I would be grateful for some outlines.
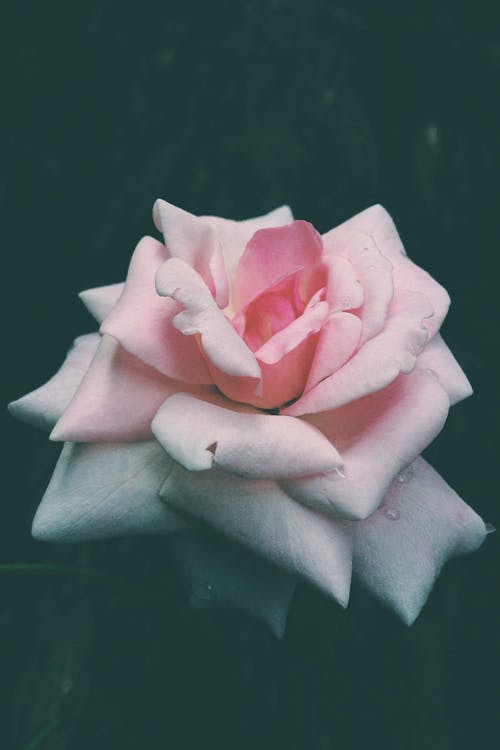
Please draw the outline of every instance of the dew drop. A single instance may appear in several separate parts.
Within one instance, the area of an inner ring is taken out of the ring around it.
[[[412,466],[409,466],[397,476],[397,483],[401,485],[409,483],[412,478],[414,474],[414,470]]]
[[[394,521],[399,519],[400,517],[400,513],[397,509],[393,508],[388,508],[384,511],[384,515],[388,520],[392,520]]]
[[[372,271],[376,269],[376,266],[374,265],[369,265],[368,268],[368,270]]]
[[[334,470],[336,474],[339,478],[345,479],[346,476],[345,469],[335,468],[335,470]]]
[[[202,606],[209,604],[214,598],[216,593],[213,584],[209,581],[193,577],[190,582],[190,602],[192,606]]]
[[[485,523],[486,534],[488,535],[493,533],[496,531],[496,527],[492,524],[488,522]]]

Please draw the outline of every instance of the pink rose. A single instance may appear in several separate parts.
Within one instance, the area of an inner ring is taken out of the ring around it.
[[[476,549],[486,536],[485,524],[419,455],[442,429],[451,405],[471,394],[470,384],[438,332],[450,304],[447,291],[407,257],[393,223],[383,207],[374,206],[321,236],[307,221],[295,221],[286,206],[259,218],[236,222],[216,217],[197,217],[160,200],[154,206],[154,221],[165,242],[145,236],[135,248],[125,283],[89,290],[80,296],[101,325],[100,332],[78,338],[59,372],[43,387],[10,405],[15,416],[52,428],[51,439],[67,442],[34,521],[34,536],[55,541],[72,541],[134,532],[157,533],[176,531],[172,544],[194,599],[233,604],[251,611],[282,631],[296,575],[307,579],[346,606],[352,573],[410,623],[416,618],[444,562],[451,555]],[[267,560],[267,564],[233,547],[187,531],[186,516],[194,518]]]

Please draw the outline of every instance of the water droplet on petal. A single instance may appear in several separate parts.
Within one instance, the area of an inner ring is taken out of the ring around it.
[[[341,468],[337,468],[334,470],[338,477],[345,479],[346,475],[345,470],[345,468],[339,469]]]
[[[400,513],[397,509],[393,508],[388,508],[384,510],[384,515],[388,520],[392,520],[394,521],[399,519],[400,517]]]
[[[492,524],[488,522],[485,523],[486,534],[490,534],[496,532],[496,527]]]
[[[190,602],[192,606],[202,606],[209,604],[215,597],[216,593],[213,584],[209,581],[193,577],[190,581]]]
[[[368,266],[368,270],[372,271],[376,269],[376,266],[372,264]]]
[[[397,478],[397,483],[400,484],[407,484],[412,478],[414,474],[414,470],[412,466],[408,466],[405,470],[400,473]]]

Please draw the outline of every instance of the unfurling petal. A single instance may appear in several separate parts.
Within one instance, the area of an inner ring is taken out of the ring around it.
[[[65,444],[48,487],[35,516],[32,531],[34,537],[41,540],[56,542],[74,542],[134,534],[159,534],[184,528],[185,524],[176,513],[162,503],[158,497],[158,490],[170,470],[172,462],[155,440],[136,444]]]
[[[296,221],[286,226],[258,230],[249,242],[239,262],[234,279],[233,297],[236,310],[243,308],[254,298],[293,268],[301,267],[306,269],[314,267],[321,260],[322,248],[321,237],[310,223],[303,221]]]
[[[185,262],[200,274],[220,308],[225,308],[229,301],[229,288],[221,248],[214,229],[207,220],[196,216],[163,200],[159,199],[155,203],[153,209],[153,215],[156,226],[163,234],[170,257],[177,258]]]
[[[69,351],[63,364],[57,373],[46,383],[34,391],[9,404],[9,409],[13,416],[43,429],[51,430],[69,404],[89,367],[101,340],[99,334],[93,333],[78,337]]]
[[[85,290],[79,293],[79,297],[87,309],[100,324],[109,314],[118,301],[123,291],[125,285],[124,282],[98,287]]]
[[[152,429],[157,439],[172,458],[190,471],[208,470],[214,466],[237,475],[257,479],[278,478],[304,476],[335,469],[343,465],[341,457],[327,438],[317,429],[304,421],[288,417],[238,411],[223,407],[212,403],[208,403],[188,394],[177,394],[167,399],[153,420]]]
[[[168,378],[129,353],[112,337],[104,335],[93,359],[75,395],[57,423],[51,435],[52,440],[79,442],[128,442],[151,438],[151,422],[156,412],[167,397],[180,391],[191,391],[201,395],[211,393],[206,386],[190,386]]]
[[[159,297],[155,289],[155,273],[168,256],[165,246],[151,237],[145,237],[138,244],[131,260],[124,289],[117,303],[102,323],[101,332],[106,333],[117,339],[126,350],[167,376],[188,383],[207,384],[212,382],[207,366],[194,338],[184,336],[172,325],[172,321],[182,308],[179,304],[172,300]]]
[[[248,551],[229,542],[220,536],[197,529],[187,529],[182,532],[170,536],[169,543],[191,606],[195,609],[206,609],[211,607],[236,609],[250,614],[265,623],[279,639],[283,636],[289,609],[296,584],[293,577]]]
[[[423,321],[433,313],[426,298],[417,293],[402,291],[395,295],[391,304],[386,326],[382,332],[364,344],[354,356],[341,368],[319,383],[283,412],[294,416],[331,410],[383,388],[394,380],[400,372],[409,373],[414,369],[418,355],[422,352],[428,337],[427,329],[423,325]]]
[[[283,205],[262,216],[240,221],[236,221],[214,216],[203,216],[215,230],[222,249],[227,274],[230,281],[234,280],[237,266],[246,246],[257,230],[267,228],[283,226],[289,224],[293,221],[293,216],[289,206]]]
[[[216,470],[194,473],[175,463],[161,490],[161,496],[168,505],[190,515],[220,531],[224,535],[250,549],[280,567],[309,581],[337,600],[343,607],[348,606],[351,572],[351,527],[343,522],[325,518],[293,501],[271,481],[245,479]]]
[[[209,363],[231,376],[260,379],[260,369],[254,355],[232,326],[230,322],[216,305],[208,289],[199,274],[185,262],[177,258],[172,258],[161,265],[156,274],[156,290],[161,297],[170,297],[179,302],[183,309],[172,320],[173,326],[188,338],[196,334],[200,334],[200,345]]]
[[[403,375],[383,390],[333,411],[311,416],[308,420],[315,424],[336,447],[345,462],[342,475],[337,472],[306,478],[284,481],[279,483],[290,496],[302,503],[328,513],[352,519],[365,519],[379,507],[393,479],[429,445],[443,427],[448,413],[449,403],[446,393],[432,374],[416,369],[410,376]]]
[[[404,481],[395,481],[387,495],[383,506],[369,518],[355,525],[354,571],[356,576],[378,597],[394,609],[407,624],[411,624],[419,614],[443,565],[449,557],[474,551],[480,546],[487,534],[484,522],[446,483],[430,465],[420,458],[411,465]]]

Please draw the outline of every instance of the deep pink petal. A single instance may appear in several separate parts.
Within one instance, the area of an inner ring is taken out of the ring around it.
[[[411,375],[402,375],[385,389],[335,410],[311,416],[307,419],[322,431],[335,446],[344,460],[342,475],[337,472],[282,483],[288,494],[298,501],[322,511],[353,519],[366,518],[378,507],[394,478],[425,449],[441,430],[448,414],[449,400],[439,382],[428,372],[416,369]]]
[[[388,312],[388,321],[384,330],[376,336],[365,343],[353,357],[342,367],[306,393],[295,403],[282,412],[294,416],[334,409],[383,388],[395,379],[400,372],[407,373],[411,372],[415,366],[418,356],[424,348],[428,334],[427,330],[423,325],[423,321],[433,313],[426,298],[417,293],[401,291],[395,295]]]
[[[295,221],[287,226],[258,230],[250,240],[238,264],[233,285],[233,297],[236,310],[243,308],[258,294],[294,267],[312,268],[320,261],[322,253],[321,238],[312,225],[304,221]]]
[[[202,216],[215,229],[222,251],[228,277],[231,283],[234,279],[237,266],[247,244],[258,229],[283,226],[291,223],[293,218],[290,208],[282,205],[265,215],[241,221],[236,221],[214,216]]]
[[[210,469],[214,466],[237,475],[259,479],[305,476],[334,469],[342,466],[342,460],[332,444],[319,430],[306,422],[292,418],[246,411],[239,411],[204,401],[185,393],[180,393],[167,399],[156,414],[152,426],[153,433],[170,456],[187,469],[194,471]]]
[[[207,384],[212,382],[206,363],[194,337],[185,336],[172,325],[172,319],[183,309],[178,302],[160,297],[155,290],[155,273],[168,256],[164,245],[150,237],[145,237],[139,243],[132,257],[124,290],[116,305],[101,325],[101,332],[109,334],[118,340],[125,349],[143,361],[169,377],[189,383]]]
[[[442,567],[448,558],[476,550],[485,539],[486,529],[483,521],[446,483],[430,465],[421,458],[415,461],[410,468],[407,481],[394,483],[388,493],[383,506],[367,520],[356,524],[354,563],[354,574],[378,597],[396,611],[408,625],[412,624],[420,612]]]
[[[181,259],[198,272],[206,284],[220,308],[225,308],[229,301],[229,287],[221,248],[214,229],[208,221],[181,209],[159,198],[155,203],[153,209],[153,216],[156,226],[163,234],[168,251],[171,257]]]
[[[78,442],[125,442],[151,438],[151,422],[157,410],[169,395],[190,387],[166,377],[123,349],[117,341],[104,335],[94,358],[75,395],[57,423],[51,435],[52,440]],[[202,393],[205,389],[195,386],[195,392]]]
[[[270,338],[256,351],[255,355],[259,362],[272,365],[277,363],[309,337],[320,330],[329,312],[329,307],[327,301],[319,301],[306,309],[303,313],[284,328],[276,333]],[[310,362],[304,361],[304,369],[309,372]]]

